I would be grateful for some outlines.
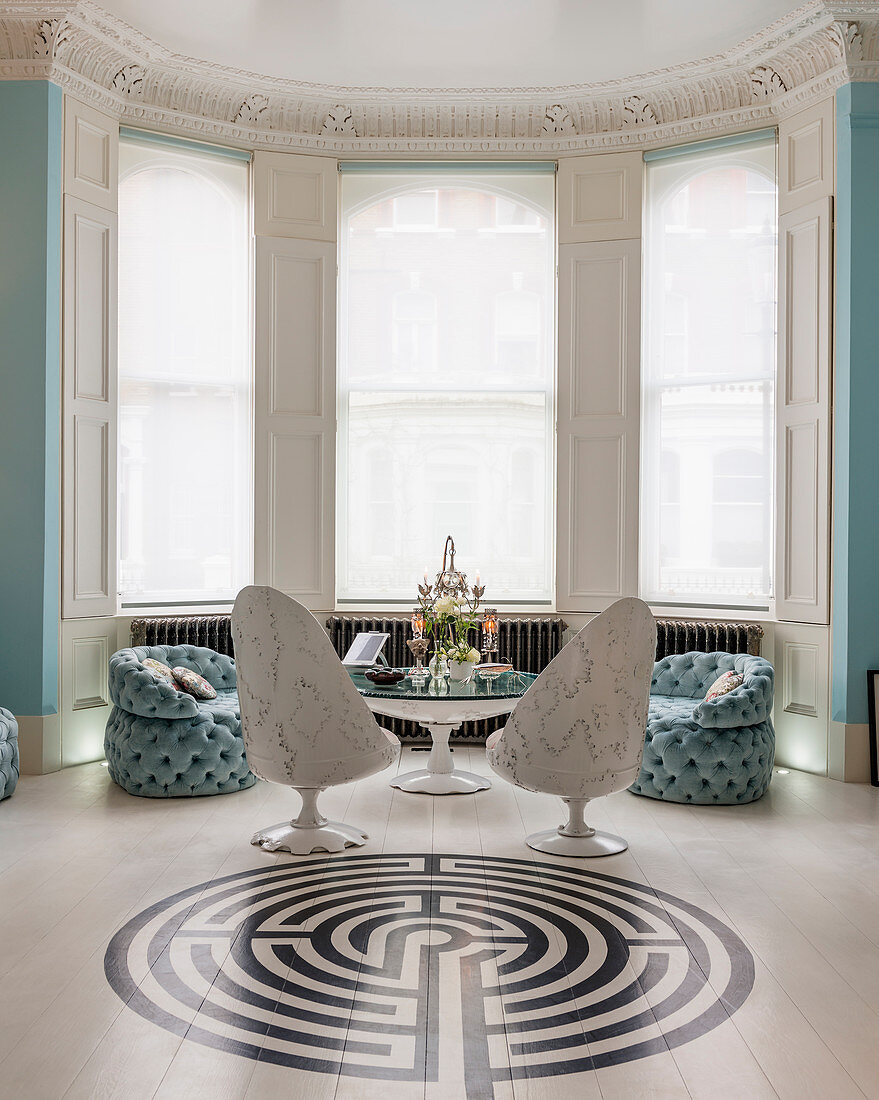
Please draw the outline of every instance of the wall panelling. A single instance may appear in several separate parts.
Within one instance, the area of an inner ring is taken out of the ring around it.
[[[62,616],[66,618],[116,613],[116,257],[117,215],[76,197],[64,195],[63,362],[63,519]]]
[[[257,151],[254,155],[253,164],[255,233],[259,236],[272,236],[333,242],[337,239],[336,206],[338,164],[334,158]]]
[[[117,211],[118,177],[118,122],[109,116],[68,96],[64,102],[64,192],[110,211]]]
[[[782,214],[834,193],[834,106],[832,98],[826,98],[804,110],[782,119],[779,124],[779,156],[778,163],[779,209]]]
[[[101,758],[103,754],[103,734],[111,705],[108,688],[108,659],[117,648],[117,627],[115,617],[69,620],[62,623],[61,640],[61,698],[62,766],[70,766]]]
[[[639,239],[641,235],[641,207],[643,164],[641,152],[619,152],[615,153],[560,158],[558,172],[558,238],[560,244],[629,239]]]
[[[558,452],[557,515],[557,604],[560,610],[599,611],[621,596],[638,592],[639,373],[640,355],[640,240],[621,240],[562,245],[559,250],[559,295],[557,448]]]
[[[829,622],[829,477],[831,302],[831,199],[826,197],[781,215],[779,222],[779,347],[777,406],[777,495],[776,602],[778,618],[788,621],[825,623]]]
[[[781,765],[826,775],[828,767],[829,680],[829,632],[827,626],[790,623],[777,623],[774,630],[775,704],[773,716],[777,739],[776,762]]]
[[[255,580],[278,588],[315,609],[331,609],[334,604],[335,350],[335,316],[336,260],[334,243],[260,236],[256,246]]]

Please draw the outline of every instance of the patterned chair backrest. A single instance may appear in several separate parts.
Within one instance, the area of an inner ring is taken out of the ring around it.
[[[546,667],[517,706],[504,730],[502,754],[523,774],[532,770],[546,773],[551,785],[534,789],[553,789],[560,794],[578,795],[576,778],[581,778],[591,792],[599,788],[616,789],[616,778],[638,773],[643,749],[656,638],[655,621],[644,601],[624,597],[589,622]]]
[[[325,631],[306,608],[278,591],[266,586],[248,586],[239,593],[232,616],[243,739],[250,768],[260,778],[290,786],[323,787],[343,782],[348,778],[346,764],[387,745],[387,739],[341,663]]]

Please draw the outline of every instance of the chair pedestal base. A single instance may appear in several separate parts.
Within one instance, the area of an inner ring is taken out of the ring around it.
[[[298,855],[306,855],[316,851],[332,853],[340,852],[349,846],[361,846],[368,838],[367,834],[358,829],[339,822],[330,822],[320,814],[317,808],[317,800],[322,790],[317,788],[294,788],[302,798],[302,808],[298,818],[259,831],[252,836],[251,843],[267,851],[283,850]]]
[[[318,851],[333,853],[340,852],[349,846],[361,846],[368,838],[367,834],[356,828],[337,822],[326,821],[323,825],[312,827],[298,827],[287,821],[259,831],[252,837],[251,843],[267,851],[283,850],[297,855],[305,855]]]
[[[568,822],[554,830],[546,830],[528,836],[525,841],[532,849],[551,854],[572,857],[598,857],[610,855],[625,851],[628,847],[627,840],[613,834],[600,832],[587,825],[584,818],[585,810],[590,798],[562,798],[568,810]]]
[[[531,848],[545,853],[570,857],[600,857],[619,853],[629,848],[626,840],[616,835],[595,831],[589,836],[566,836],[556,828],[531,834],[526,838],[526,842]]]

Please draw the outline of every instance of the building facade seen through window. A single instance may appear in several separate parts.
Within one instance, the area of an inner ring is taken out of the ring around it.
[[[248,163],[147,142],[123,141],[120,146],[119,224],[119,574],[122,605],[192,603],[230,600],[250,580],[252,568],[252,484],[249,220]]]
[[[648,162],[644,275],[644,335],[642,365],[641,585],[644,598],[660,603],[725,607],[766,607],[772,594],[776,313],[776,151],[774,138],[672,156]]]
[[[423,173],[342,173],[340,332],[338,385],[337,594],[341,600],[410,600],[425,569],[434,574],[446,534],[454,533],[463,569],[480,570],[489,583],[492,601],[550,601],[553,594],[554,179],[552,173],[495,172],[456,174],[427,170]]]

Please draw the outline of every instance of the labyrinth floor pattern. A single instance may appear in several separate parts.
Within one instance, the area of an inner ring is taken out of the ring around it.
[[[251,869],[189,888],[150,907],[123,926],[107,948],[104,971],[115,992],[139,1015],[190,1041],[304,1070],[389,1081],[442,1081],[444,1036],[456,1031],[454,1048],[463,1053],[468,1097],[485,1097],[495,1081],[565,1074],[629,1061],[689,1042],[719,1025],[743,1004],[754,984],[754,959],[738,935],[716,918],[683,900],[631,881],[575,866],[469,855],[347,855]]]

